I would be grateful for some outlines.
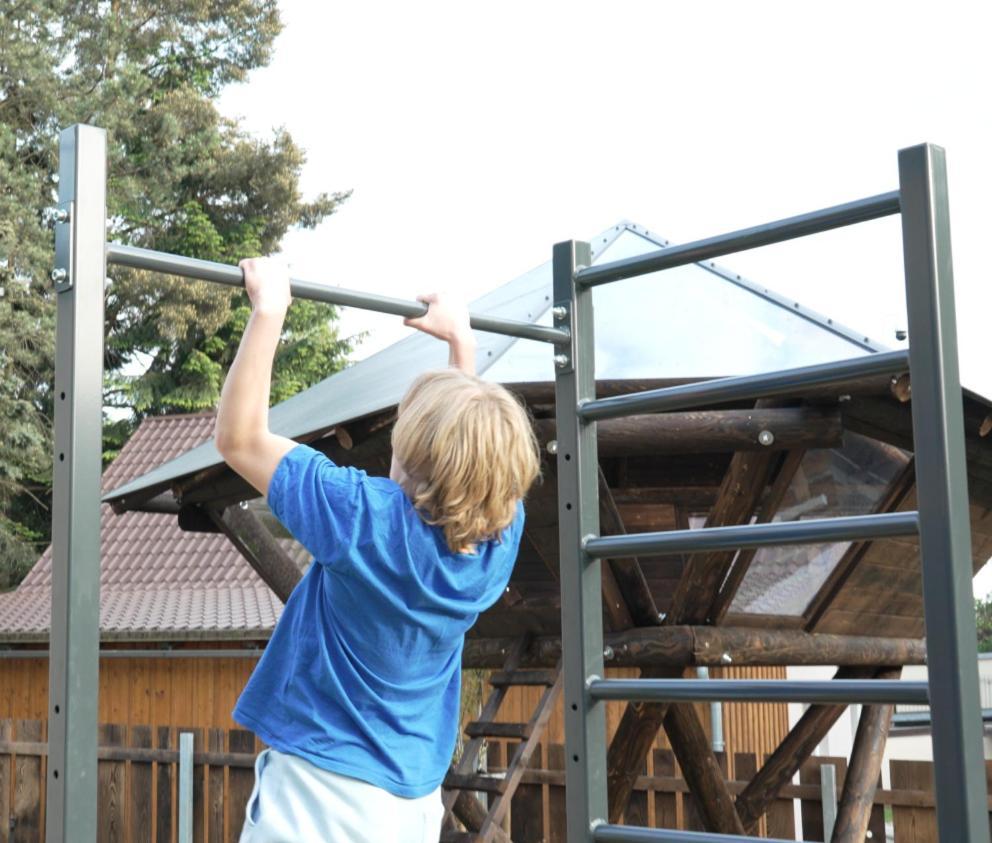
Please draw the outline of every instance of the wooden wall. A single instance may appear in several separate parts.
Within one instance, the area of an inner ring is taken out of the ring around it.
[[[237,729],[230,713],[257,660],[253,658],[105,658],[101,660],[99,722],[124,725]],[[724,704],[724,734],[729,758],[738,753],[756,753],[759,757],[773,751],[788,730],[787,706],[779,704]],[[0,719],[47,720],[48,659],[0,659]],[[511,688],[497,716],[503,722],[528,722],[544,688]],[[785,668],[712,668],[713,678],[785,678]],[[561,705],[552,715],[546,742],[562,743],[564,739]],[[475,670],[464,673],[465,696],[470,699],[487,674]],[[623,703],[608,703],[607,710],[608,736],[613,734],[625,708]],[[710,706],[697,706],[705,729],[710,730]],[[638,676],[637,670],[608,669],[610,677]],[[655,747],[665,749],[670,747],[662,732]]]

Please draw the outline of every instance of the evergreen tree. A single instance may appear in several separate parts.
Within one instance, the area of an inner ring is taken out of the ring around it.
[[[111,239],[225,263],[275,251],[290,226],[313,227],[334,210],[344,194],[323,194],[305,202],[297,186],[304,155],[284,129],[265,141],[252,138],[218,113],[213,102],[224,86],[244,79],[249,70],[267,64],[280,24],[275,0],[110,0],[0,0],[0,457],[0,588],[13,584],[49,539],[54,335],[54,293],[49,280],[54,240],[45,212],[56,200],[57,131],[77,121],[108,129],[108,235]],[[247,316],[247,299],[239,290],[114,267],[107,297],[105,406],[127,414],[106,428],[105,451],[110,458],[144,415],[198,410],[214,406]],[[342,367],[351,346],[334,331],[332,306],[297,301],[288,314],[285,343],[276,362],[272,400],[282,400]]]

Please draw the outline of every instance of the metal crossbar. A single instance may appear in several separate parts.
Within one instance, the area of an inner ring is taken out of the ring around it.
[[[899,213],[900,207],[899,192],[892,192],[697,241],[669,247],[646,254],[599,265],[580,268],[575,274],[575,281],[580,286],[588,287],[711,259],[720,256],[763,246]]]
[[[595,421],[646,413],[667,412],[727,402],[796,394],[799,389],[825,386],[858,378],[892,374],[909,370],[909,354],[905,350],[867,355],[863,357],[757,375],[722,378],[588,401],[579,405],[578,412],[584,421]]]
[[[245,286],[243,272],[239,267],[115,243],[107,243],[106,258],[109,264],[124,266],[239,287]],[[423,303],[346,289],[299,279],[291,279],[291,290],[294,297],[406,317],[418,317],[426,314],[427,308]],[[568,330],[536,325],[531,323],[472,314],[470,320],[472,327],[484,331],[551,343],[568,342]]]
[[[825,703],[927,704],[929,700],[927,683],[893,680],[828,680],[822,681],[802,680],[644,679],[606,679],[592,678],[587,681],[587,694],[593,700],[619,700],[657,702],[701,702],[724,701]]]
[[[914,535],[918,533],[918,513],[911,511],[857,516],[814,519],[800,521],[764,523],[659,532],[652,532],[587,538],[582,546],[589,557],[610,558],[711,551],[826,542],[837,542]]]
[[[753,841],[754,837],[703,832],[694,832],[633,826],[599,823],[592,826],[591,833],[592,840],[604,843],[738,843],[738,841]],[[761,843],[804,843],[804,841],[788,841],[777,838],[761,838]]]
[[[797,700],[815,702],[929,702],[932,711],[938,824],[942,843],[989,843],[977,678],[976,640],[970,587],[971,561],[961,392],[957,364],[944,157],[940,148],[924,145],[899,152],[900,191],[593,267],[588,244],[574,241],[556,244],[553,257],[555,324],[572,332],[567,348],[556,356],[556,409],[566,756],[566,810],[569,841],[667,841],[671,843],[723,843],[747,838],[730,835],[633,828],[606,824],[605,700]],[[879,680],[802,684],[777,682],[603,679],[601,558],[909,535],[920,533],[930,685]],[[600,536],[596,421],[642,413],[672,411],[727,402],[796,394],[800,390],[904,371],[909,368],[913,384],[913,419],[917,486],[925,491],[917,512],[618,536]],[[592,287],[895,213],[902,214],[904,259],[911,345],[909,352],[893,352],[773,373],[723,379],[596,400]]]

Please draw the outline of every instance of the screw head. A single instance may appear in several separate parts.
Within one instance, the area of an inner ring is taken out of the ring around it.
[[[773,444],[775,440],[775,438],[772,432],[766,429],[761,431],[758,436],[758,440],[760,444],[767,447]]]
[[[50,276],[51,280],[56,283],[63,283],[67,278],[67,271],[63,268],[56,268],[51,271]]]
[[[895,337],[897,341],[905,341],[908,335],[907,331],[903,329],[897,329],[895,333]]]
[[[614,657],[614,651],[612,647],[608,645],[604,647],[603,656],[605,660],[612,660]]]
[[[730,654],[725,651],[721,656],[721,662],[724,664],[732,664],[733,660]]]
[[[567,317],[568,313],[568,309],[564,306],[554,306],[552,309],[552,314],[554,318],[559,320],[563,320]]]
[[[554,363],[556,367],[560,369],[566,367],[569,363],[569,358],[567,354],[556,354],[554,357]]]
[[[556,454],[558,449],[558,445],[557,440],[550,440],[546,446],[548,453],[552,454]]]

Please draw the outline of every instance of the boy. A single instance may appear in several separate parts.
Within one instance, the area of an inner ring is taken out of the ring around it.
[[[256,763],[256,784],[247,809],[241,843],[307,841],[417,843],[438,841],[442,817],[440,785],[450,761],[458,728],[461,655],[465,630],[503,593],[513,567],[523,525],[522,499],[539,472],[538,449],[525,410],[505,389],[474,377],[474,343],[465,309],[440,296],[428,296],[428,314],[405,322],[449,343],[449,370],[421,375],[402,400],[393,432],[393,460],[388,480],[336,465],[319,452],[269,432],[267,422],[272,361],[290,299],[288,275],[276,264],[263,259],[241,262],[253,311],[223,389],[216,422],[216,446],[228,464],[267,497],[272,510],[315,560],[291,596],[268,645],[237,704],[233,717],[269,744]]]

